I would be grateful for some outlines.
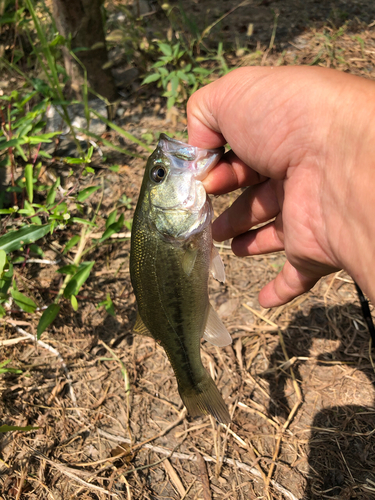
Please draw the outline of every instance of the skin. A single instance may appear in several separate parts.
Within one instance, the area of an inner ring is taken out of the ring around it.
[[[239,188],[248,187],[237,199],[213,224],[213,236],[219,242],[233,237],[232,251],[239,256],[256,255],[285,250],[287,260],[281,272],[260,291],[259,302],[264,307],[280,306],[312,288],[320,277],[344,268],[375,303],[375,294],[375,83],[365,79],[333,70],[315,67],[281,67],[277,68],[247,67],[237,69],[213,83],[199,90],[190,99],[187,107],[189,143],[202,148],[215,148],[228,143],[232,149],[210,173],[204,182],[207,192],[214,194],[226,193]],[[266,223],[261,229],[251,229],[259,223]]]

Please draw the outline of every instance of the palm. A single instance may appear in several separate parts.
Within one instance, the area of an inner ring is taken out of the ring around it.
[[[280,274],[260,291],[259,302],[266,307],[281,305],[311,288],[320,277],[342,267],[349,270],[366,291],[373,289],[365,281],[369,273],[357,268],[354,256],[358,261],[358,232],[361,227],[360,238],[372,248],[373,223],[363,228],[362,220],[366,220],[365,203],[358,203],[358,193],[364,193],[370,200],[375,175],[372,169],[362,168],[367,180],[360,185],[361,176],[358,170],[374,156],[373,136],[367,124],[373,122],[374,83],[332,70],[295,67],[290,68],[240,68],[195,93],[188,103],[189,143],[200,147],[213,148],[229,143],[232,149],[209,175],[204,184],[209,193],[219,194],[250,186],[215,222],[213,228],[214,238],[220,241],[233,237],[232,249],[237,255],[246,256],[285,250],[287,261]],[[267,223],[262,228],[254,229],[259,223]],[[357,235],[348,242],[348,233]],[[370,257],[367,268],[373,269]],[[352,250],[349,258],[348,244]]]

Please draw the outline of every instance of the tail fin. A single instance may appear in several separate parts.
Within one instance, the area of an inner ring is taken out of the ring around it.
[[[203,380],[195,387],[189,390],[184,390],[179,388],[180,395],[191,417],[195,417],[210,414],[220,423],[229,424],[231,421],[229,413],[221,395],[218,390],[212,378],[206,372]]]

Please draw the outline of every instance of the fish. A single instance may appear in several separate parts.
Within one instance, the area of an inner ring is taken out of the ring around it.
[[[195,417],[210,414],[219,422],[227,424],[231,421],[227,407],[215,383],[202,364],[200,350],[201,337],[219,347],[229,345],[232,341],[229,333],[209,302],[208,283],[210,270],[216,279],[225,282],[224,265],[212,239],[211,225],[213,214],[212,205],[203,185],[202,181],[223,156],[224,148],[212,149],[198,148],[161,134],[156,148],[148,159],[133,220],[131,236],[130,269],[131,280],[137,302],[138,310],[133,333],[153,337],[164,349],[175,373],[180,396],[191,417]]]

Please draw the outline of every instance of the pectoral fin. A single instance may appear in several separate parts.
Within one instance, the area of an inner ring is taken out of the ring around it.
[[[143,335],[152,337],[151,333],[150,332],[143,322],[139,314],[139,312],[137,312],[137,315],[136,322],[133,329],[133,333],[139,335]]]
[[[210,267],[213,277],[219,281],[223,283],[225,282],[225,271],[223,262],[217,249],[214,245],[212,245],[211,256],[211,263]]]
[[[205,330],[203,336],[204,339],[214,345],[219,347],[223,347],[232,344],[232,339],[229,333],[219,317],[212,307],[213,306],[209,305],[209,311],[206,325]]]
[[[188,276],[190,275],[195,263],[198,251],[198,247],[194,247],[192,248],[188,248],[185,253],[183,257],[182,264],[183,269],[186,275]]]

